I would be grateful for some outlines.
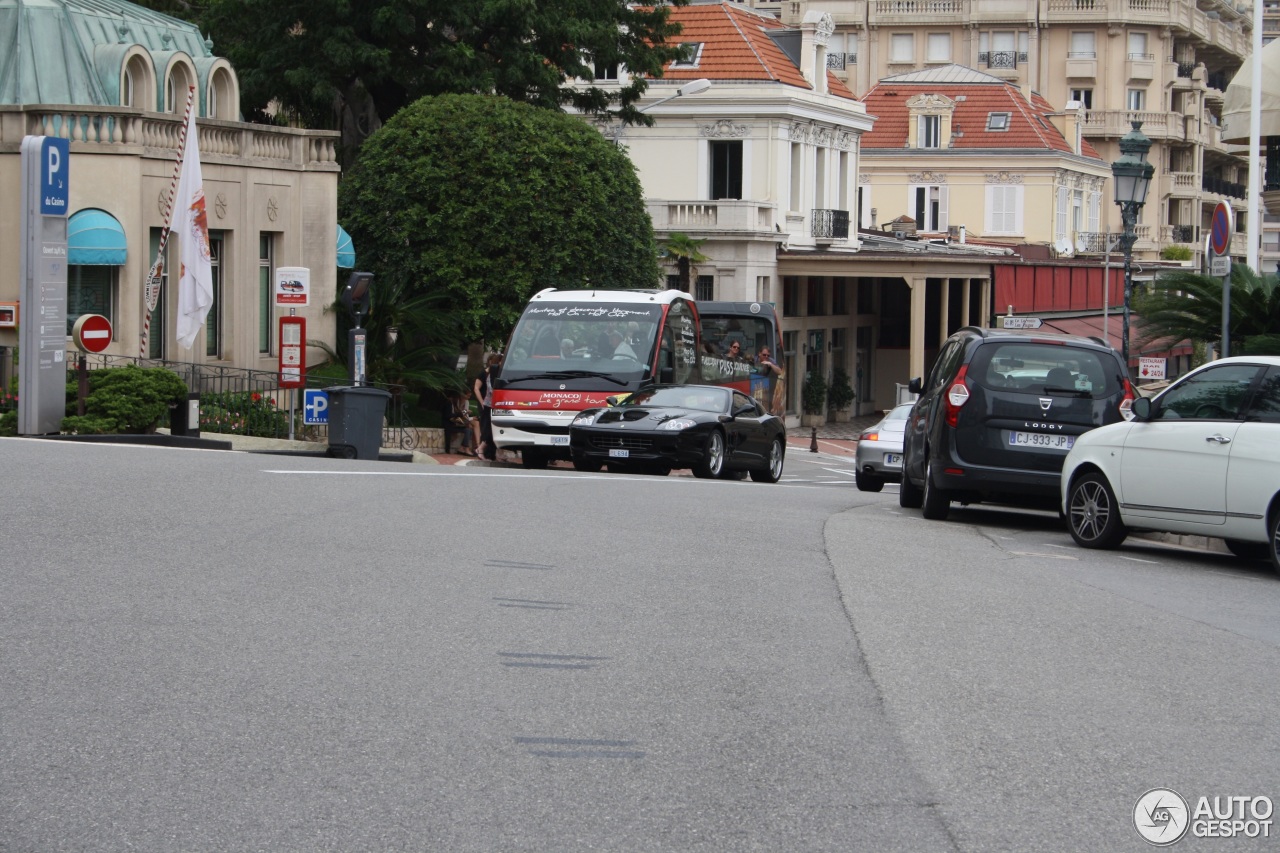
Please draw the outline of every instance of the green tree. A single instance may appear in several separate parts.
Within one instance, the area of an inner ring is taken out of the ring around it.
[[[680,28],[669,21],[670,7],[686,5],[690,0],[640,6],[609,0],[373,0],[356,3],[345,0],[210,0],[199,22],[210,31],[219,54],[227,57],[238,70],[244,113],[264,115],[269,106],[297,116],[307,127],[343,130],[345,143],[355,146],[401,109],[425,96],[452,93],[496,94],[556,111],[567,105],[591,115],[614,114],[627,123],[653,123],[634,107],[652,77],[662,77],[663,67],[682,50],[673,40]],[[596,66],[626,66],[630,81],[609,89],[572,83],[596,80]]]
[[[668,256],[676,258],[677,272],[680,289],[686,292],[691,292],[692,269],[695,264],[706,262],[709,258],[700,251],[700,247],[708,241],[704,239],[695,239],[681,232],[674,232],[661,244]]]
[[[1132,309],[1142,318],[1140,346],[1165,338],[1211,343],[1220,347],[1222,334],[1222,283],[1221,278],[1188,271],[1177,270],[1160,274],[1148,291],[1135,292]],[[1260,276],[1243,264],[1233,264],[1231,276],[1230,350],[1232,354],[1280,354],[1280,290],[1274,275]]]
[[[361,251],[361,264],[377,273],[379,285],[402,288],[405,294],[442,293],[442,310],[457,314],[465,340],[504,340],[531,294],[546,287],[652,287],[658,275],[653,234],[634,167],[626,155],[580,119],[493,96],[449,95],[423,99],[401,111],[365,144],[358,160],[339,187],[340,217]]]

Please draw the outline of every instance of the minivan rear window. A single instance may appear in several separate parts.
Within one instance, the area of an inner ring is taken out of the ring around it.
[[[1120,390],[1119,366],[1104,353],[1089,349],[1055,344],[1012,341],[991,344],[980,347],[974,358],[967,376],[986,389],[1029,393],[1074,392],[1081,396],[1087,394],[1095,399],[1107,397]]]

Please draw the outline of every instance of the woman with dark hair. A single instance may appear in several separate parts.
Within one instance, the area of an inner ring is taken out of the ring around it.
[[[473,393],[480,406],[480,422],[481,444],[478,454],[487,460],[494,461],[497,456],[497,450],[493,439],[491,423],[492,393],[492,379],[502,362],[503,357],[501,353],[490,353],[486,359],[486,365],[473,384]]]

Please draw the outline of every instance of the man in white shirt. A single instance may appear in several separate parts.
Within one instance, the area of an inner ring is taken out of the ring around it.
[[[639,360],[633,348],[625,341],[623,336],[617,328],[610,330],[609,335],[610,344],[613,348],[613,358],[630,358],[634,360]]]

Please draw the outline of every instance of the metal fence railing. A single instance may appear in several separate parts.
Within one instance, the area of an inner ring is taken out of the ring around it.
[[[251,435],[260,437],[328,442],[327,425],[307,424],[303,407],[304,389],[281,389],[277,372],[215,365],[104,354],[86,356],[87,368],[96,370],[133,364],[142,367],[163,367],[178,375],[190,391],[200,397],[200,429],[202,433]],[[418,444],[418,431],[410,421],[405,404],[405,386],[379,383],[365,384],[388,391],[391,395],[383,425],[382,446],[413,450]],[[318,389],[347,383],[308,376],[307,388]],[[69,379],[74,377],[75,367],[73,362],[69,367]]]

